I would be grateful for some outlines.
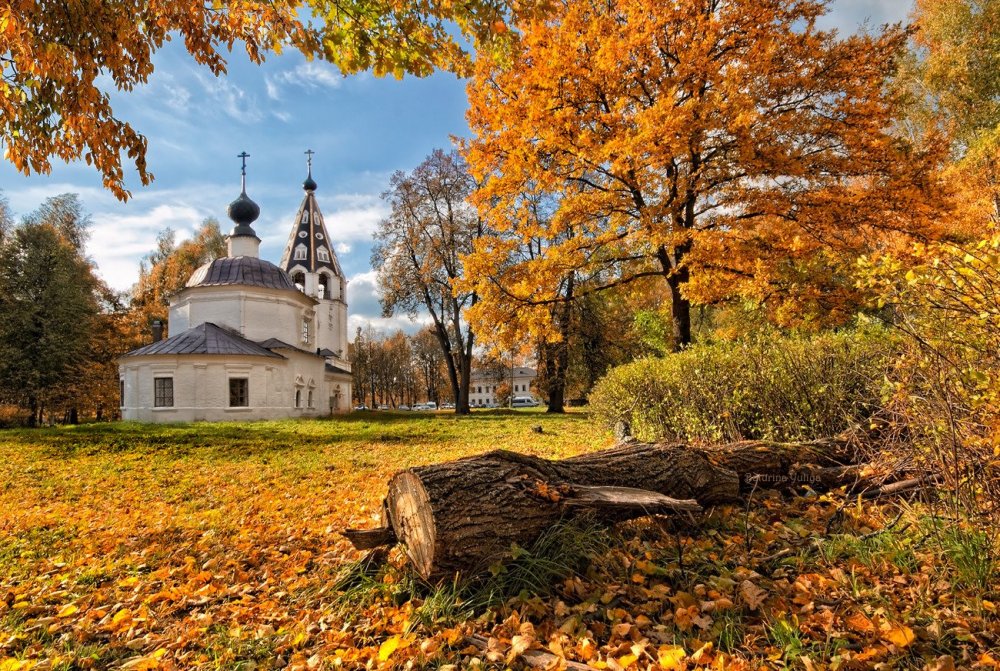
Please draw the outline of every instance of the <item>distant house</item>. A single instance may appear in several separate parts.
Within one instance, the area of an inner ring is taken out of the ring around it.
[[[472,374],[470,388],[470,407],[494,407],[498,406],[497,395],[497,388],[504,383],[511,384],[513,388],[513,396],[519,396],[530,395],[531,386],[537,375],[536,369],[523,367],[516,367],[502,372],[490,373],[479,371]]]
[[[305,195],[292,226],[280,267],[258,257],[260,241],[251,225],[259,215],[259,207],[246,195],[245,174],[242,194],[229,207],[228,214],[236,224],[228,238],[228,255],[197,268],[181,291],[170,297],[168,337],[162,340],[154,331],[154,343],[125,354],[119,360],[122,419],[157,422],[263,419],[326,415],[350,410],[352,377],[348,360],[346,282],[315,199],[316,182],[311,177],[311,166],[304,185]]]

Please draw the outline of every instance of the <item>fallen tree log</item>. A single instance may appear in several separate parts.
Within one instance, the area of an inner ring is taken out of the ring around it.
[[[847,440],[832,439],[805,443],[742,442],[710,449],[628,442],[613,448],[558,461],[502,450],[453,461],[407,469],[391,478],[384,504],[384,528],[343,532],[361,550],[399,541],[419,574],[429,580],[482,570],[509,552],[514,543],[525,548],[561,519],[585,512],[610,522],[648,515],[700,511],[703,507],[740,502],[753,490],[815,484],[824,479],[840,482],[853,473],[842,460],[854,458],[854,451]]]

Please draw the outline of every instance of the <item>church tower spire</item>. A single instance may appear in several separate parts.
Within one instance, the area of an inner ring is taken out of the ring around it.
[[[228,206],[228,215],[235,225],[227,240],[228,256],[232,257],[245,256],[258,258],[260,241],[251,225],[260,216],[260,207],[246,194],[246,159],[250,156],[244,151],[237,157],[242,159],[241,178],[241,195]]]
[[[302,288],[304,292],[315,298],[322,299],[342,298],[342,294],[334,284],[341,284],[344,277],[315,197],[318,186],[312,175],[312,157],[315,152],[310,149],[305,152],[307,156],[307,176],[302,185],[305,193],[291,230],[280,264]]]
[[[287,271],[298,288],[304,293],[317,301],[314,312],[317,354],[321,354],[336,365],[347,365],[347,313],[346,292],[347,282],[335,253],[315,196],[317,184],[312,175],[312,159],[314,152],[310,149],[305,152],[307,156],[307,176],[303,183],[304,196],[292,225],[288,240],[279,266]]]

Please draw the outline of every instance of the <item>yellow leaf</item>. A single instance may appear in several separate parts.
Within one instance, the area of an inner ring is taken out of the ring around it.
[[[914,641],[915,637],[914,632],[908,626],[900,624],[892,624],[889,629],[883,632],[883,638],[899,648],[904,648]]]
[[[666,671],[671,671],[683,669],[685,665],[683,661],[686,656],[685,648],[675,645],[659,647],[658,654],[658,660],[660,668]]]
[[[637,656],[633,654],[627,654],[621,657],[620,657],[615,660],[622,668],[627,668],[638,660]]]
[[[379,649],[378,656],[379,661],[386,662],[395,650],[399,647],[400,638],[397,634],[382,643]]]
[[[78,612],[79,611],[79,607],[73,604],[69,604],[60,611],[57,616],[61,618],[69,617]]]

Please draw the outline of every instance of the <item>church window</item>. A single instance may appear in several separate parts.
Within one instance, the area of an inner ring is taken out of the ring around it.
[[[320,262],[329,262],[330,258],[329,254],[326,248],[322,247],[317,249],[317,256]]]
[[[119,383],[120,408],[125,406],[125,383],[124,379],[120,379]]]
[[[318,290],[320,299],[329,297],[329,278],[324,274],[319,274],[319,286]],[[322,261],[322,254],[320,257]]]
[[[304,291],[305,279],[304,274],[300,273],[296,273],[293,277],[293,282],[300,291]]]
[[[308,232],[305,230],[300,230],[298,233],[298,237],[301,238],[305,238],[308,236]]]
[[[314,407],[313,402],[313,391],[309,390],[307,394],[307,404],[309,408],[313,408]]]
[[[316,232],[315,236],[317,240],[322,240],[324,239],[324,235],[323,233],[318,231],[319,232]]]
[[[173,377],[158,377],[154,379],[154,407],[173,407],[174,403],[173,390]]]
[[[300,389],[296,389],[295,394],[295,407],[300,409],[301,405],[301,396],[302,390]]]
[[[305,224],[309,222],[309,211],[305,210],[302,217],[301,222]]]
[[[294,254],[294,260],[307,260],[307,248],[305,244],[300,244],[295,247]]]
[[[229,407],[249,407],[249,382],[247,378],[229,378]]]

